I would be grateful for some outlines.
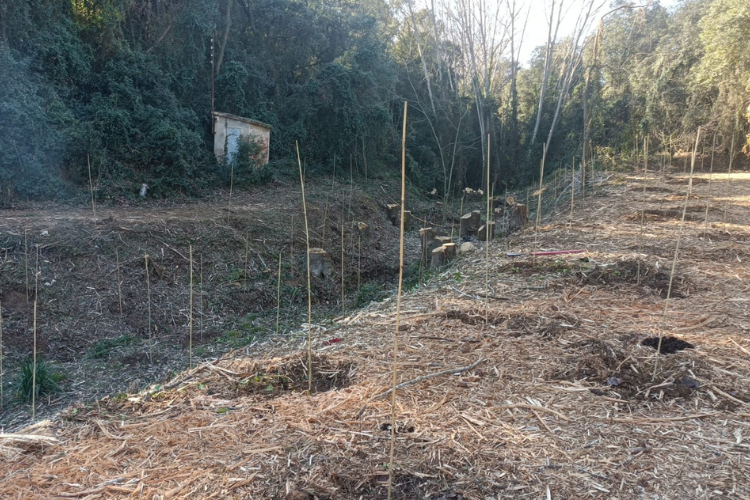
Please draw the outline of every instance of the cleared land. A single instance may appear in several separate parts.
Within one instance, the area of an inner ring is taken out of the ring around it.
[[[617,175],[578,205],[569,226],[565,206],[540,227],[539,247],[544,250],[585,249],[587,253],[552,257],[508,257],[506,253],[533,250],[533,229],[491,246],[489,266],[485,268],[484,251],[463,256],[421,288],[404,297],[399,364],[401,382],[479,363],[475,368],[453,375],[428,378],[399,390],[394,498],[750,498],[750,337],[749,306],[750,174],[736,173],[727,194],[725,177],[714,176],[711,196],[706,182],[696,182],[690,197],[669,309],[664,322],[662,314],[688,176],[653,174],[649,179]],[[395,326],[395,301],[388,300],[314,330],[315,393],[308,397],[302,337],[277,338],[180,374],[171,382],[134,394],[70,408],[55,421],[22,431],[57,440],[1,440],[4,474],[0,489],[2,498],[138,498],[384,498],[389,446],[389,399],[376,397],[390,387],[391,347]],[[657,358],[655,349],[641,342],[662,332],[694,346]],[[641,183],[647,183],[641,264],[639,269]],[[708,204],[708,231],[702,221]]]

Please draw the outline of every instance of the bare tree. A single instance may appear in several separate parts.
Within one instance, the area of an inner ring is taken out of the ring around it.
[[[560,25],[562,18],[562,11],[564,0],[560,0],[558,7],[557,17],[555,20],[555,10],[556,0],[552,0],[548,20],[548,34],[545,53],[545,63],[542,82],[540,90],[540,96],[535,125],[530,145],[533,146],[536,140],[543,110],[543,105],[551,67],[554,50]]]

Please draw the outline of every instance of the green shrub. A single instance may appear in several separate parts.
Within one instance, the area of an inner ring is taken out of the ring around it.
[[[361,286],[357,294],[355,303],[355,307],[363,307],[374,301],[379,301],[384,299],[387,295],[382,286],[375,283],[366,283]]]
[[[43,359],[37,357],[36,372],[36,401],[41,395],[62,392],[58,384],[64,379],[63,375],[53,370],[53,367]],[[33,358],[29,356],[23,362],[21,366],[20,378],[17,385],[16,394],[17,398],[25,402],[32,402],[33,372]]]

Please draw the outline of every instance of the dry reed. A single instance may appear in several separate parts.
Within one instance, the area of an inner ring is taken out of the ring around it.
[[[543,156],[540,165],[540,177],[538,194],[537,199],[537,207],[534,232],[535,233],[534,240],[534,252],[537,252],[538,236],[538,231],[541,220],[543,187],[544,173],[544,169],[546,157],[546,142],[543,145]],[[536,255],[534,255],[532,260],[535,265],[536,263]]]
[[[487,149],[487,160],[486,177],[487,175],[486,192],[487,199],[486,206],[485,242],[485,286],[488,294],[490,293],[489,284],[489,249],[491,238],[494,237],[494,227],[490,226],[491,219],[491,204],[490,181],[490,164],[491,159],[490,148],[490,134],[488,134]],[[485,326],[488,322],[489,299],[485,297]]]
[[[247,231],[246,234],[244,262],[243,275],[243,280],[244,286],[247,286],[247,280],[249,272],[248,271],[249,249],[249,231]]]
[[[230,188],[228,200],[227,213],[227,221],[228,223],[230,217],[231,211],[231,203],[233,191],[233,177],[234,167],[234,163],[232,160],[231,164],[230,177]]]
[[[405,186],[406,168],[405,154],[406,136],[406,123],[408,106],[408,102],[404,101],[404,108],[402,142],[401,203],[399,261],[399,276],[393,351],[391,407],[390,438],[390,445],[388,487],[388,500],[392,499],[394,457],[395,447],[396,411],[396,393],[398,369],[398,339],[401,315],[401,303],[403,279],[404,259],[404,228],[405,194],[406,190]]]
[[[312,340],[311,336],[312,328],[311,311],[312,307],[311,288],[310,250],[309,230],[307,214],[304,182],[304,178],[300,156],[298,142],[295,140],[299,168],[302,197],[303,211],[305,223],[306,249],[307,279],[308,303],[308,318],[307,325],[308,333],[307,338],[308,384],[308,395],[312,395]]]

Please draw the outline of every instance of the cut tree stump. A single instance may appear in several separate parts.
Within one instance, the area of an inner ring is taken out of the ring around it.
[[[481,218],[482,212],[478,210],[476,210],[471,212],[471,220],[472,228],[475,235],[481,225]]]
[[[437,239],[434,228],[420,228],[420,233],[422,248],[422,259],[425,260],[428,255],[431,255],[431,252],[436,248],[442,245],[442,242]]]
[[[387,210],[387,216],[390,221],[394,226],[398,225],[400,208],[399,204],[388,204],[386,208]]]
[[[444,252],[446,260],[452,259],[456,256],[457,252],[456,244],[454,243],[447,243],[441,246],[444,248]]]
[[[436,248],[432,251],[431,256],[430,269],[437,269],[442,266],[445,262],[446,258],[445,251],[445,245],[440,247]]]
[[[528,222],[528,211],[526,205],[522,204],[516,204],[511,208],[509,217],[508,222],[508,233],[512,233],[521,230]]]
[[[321,248],[310,248],[309,252],[310,262],[310,267],[311,275],[317,278],[325,279],[331,276],[333,270],[333,266],[330,258],[327,252]]]
[[[367,240],[370,236],[370,231],[369,227],[366,223],[362,222],[354,222],[352,225],[354,230],[357,232],[362,241]]]
[[[409,231],[410,229],[411,222],[412,218],[412,214],[411,211],[404,211],[404,231]]]
[[[472,213],[467,213],[462,216],[460,220],[459,235],[461,237],[466,237],[474,235],[476,231],[472,224],[473,223],[472,218]]]
[[[450,243],[452,243],[452,240],[450,236],[436,236],[435,239],[441,244],[439,245],[444,245]]]
[[[492,240],[494,238],[495,226],[495,221],[491,221],[486,224],[481,226],[478,231],[477,236],[478,241],[487,241],[487,239]],[[487,238],[486,233],[489,232],[489,237]]]

